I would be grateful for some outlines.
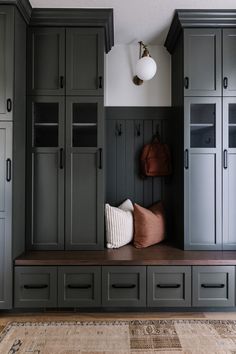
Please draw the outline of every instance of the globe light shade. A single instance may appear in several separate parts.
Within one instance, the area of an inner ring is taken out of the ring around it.
[[[156,63],[150,56],[145,56],[138,60],[136,67],[136,74],[138,78],[144,81],[146,81],[152,79],[156,73],[157,68]]]

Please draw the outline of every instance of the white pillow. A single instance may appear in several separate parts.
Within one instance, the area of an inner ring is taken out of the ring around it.
[[[105,205],[106,232],[107,248],[118,248],[123,246],[131,242],[133,238],[133,210],[134,210],[132,202],[128,199],[118,207],[113,207],[108,204]]]

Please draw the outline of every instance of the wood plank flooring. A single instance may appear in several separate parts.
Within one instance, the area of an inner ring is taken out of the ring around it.
[[[4,327],[8,323],[14,321],[57,321],[82,321],[105,320],[146,320],[150,319],[154,320],[163,319],[209,319],[236,320],[236,312],[166,312],[144,313],[101,313],[83,313],[75,312],[71,313],[65,312],[31,313],[19,313],[9,314],[0,312],[0,327]]]

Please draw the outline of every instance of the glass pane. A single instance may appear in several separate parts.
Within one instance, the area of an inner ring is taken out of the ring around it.
[[[190,117],[190,146],[194,148],[211,148],[215,147],[215,104],[191,104],[190,111],[191,116]]]
[[[215,134],[214,127],[208,127],[200,126],[198,127],[191,127],[191,147],[196,148],[210,148],[215,147]]]
[[[35,124],[39,123],[58,123],[58,104],[56,103],[47,103],[43,102],[45,103],[34,103],[34,120]]]
[[[58,147],[58,128],[59,112],[58,103],[46,102],[35,102],[34,105],[34,147]]]
[[[229,104],[228,108],[229,110],[229,146],[231,148],[236,148],[236,104]]]
[[[236,124],[236,104],[229,104],[229,124]]]
[[[36,128],[35,126],[34,141],[34,146],[37,147],[57,147],[58,145],[58,126],[37,126]]]
[[[229,129],[229,147],[232,148],[236,148],[236,126],[230,126]]]
[[[73,147],[97,147],[97,103],[74,103],[73,106]]]
[[[191,119],[191,124],[215,124],[215,104],[191,104],[191,113],[190,111]]]

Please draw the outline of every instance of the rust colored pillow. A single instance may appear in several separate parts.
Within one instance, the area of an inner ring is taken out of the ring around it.
[[[165,222],[164,209],[163,204],[160,202],[153,205],[148,209],[144,208],[137,204],[134,204],[134,226],[135,230],[134,235],[134,246],[137,248],[145,248],[160,242],[164,240],[165,236]]]

